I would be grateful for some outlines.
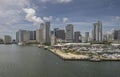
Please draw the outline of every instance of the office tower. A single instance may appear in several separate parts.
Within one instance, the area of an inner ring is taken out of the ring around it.
[[[29,31],[25,31],[23,35],[23,42],[25,43],[29,43],[30,37],[30,35]]]
[[[4,43],[7,44],[11,44],[12,43],[12,39],[11,36],[7,35],[5,35],[4,38]]]
[[[80,39],[81,35],[79,31],[75,31],[77,32],[74,32],[74,42],[77,42],[75,43],[80,42],[82,41]]]
[[[37,43],[40,43],[40,29],[36,30],[36,39]]]
[[[66,27],[66,31],[65,38],[66,42],[73,42],[73,25],[72,24],[68,24]]]
[[[40,37],[41,43],[45,43],[46,41],[46,28],[45,23],[41,23],[40,26]]]
[[[29,31],[30,35],[30,40],[36,40],[36,31]]]
[[[114,34],[114,40],[120,40],[120,30],[114,30],[113,36]]]
[[[43,37],[43,33],[42,29],[38,29],[37,31],[36,29],[36,39],[37,43],[42,43],[40,44],[44,43]]]
[[[55,45],[56,43],[56,38],[54,34],[51,34],[51,46]]]
[[[45,41],[46,43],[50,43],[51,42],[50,37],[51,33],[50,32],[50,22],[45,22]]]
[[[89,40],[89,32],[85,32],[85,42],[88,42]]]
[[[50,29],[50,22],[44,22],[46,23],[41,23],[40,25],[40,29],[36,30],[36,39],[38,43],[50,43],[51,42],[50,37],[51,32]]]
[[[16,43],[20,42],[19,41],[19,31],[17,31],[16,34]]]
[[[93,34],[92,32],[93,36],[93,40],[99,42],[103,41],[102,40],[102,22],[98,21],[98,22],[93,24]]]
[[[36,42],[36,31],[30,31],[24,30],[20,30],[16,32],[16,42],[19,43],[29,43]]]
[[[57,37],[58,33],[57,35],[57,30],[58,32],[59,28],[55,28],[54,31],[54,36]]]
[[[60,29],[56,31],[56,38],[58,39],[65,40],[65,30],[60,30]]]
[[[16,32],[16,39],[17,43],[22,42],[24,42],[24,32],[25,34],[26,30],[18,30],[20,31]]]

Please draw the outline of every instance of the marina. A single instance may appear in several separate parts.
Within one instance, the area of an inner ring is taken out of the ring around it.
[[[106,61],[120,61],[120,50],[117,46],[117,48],[112,46],[74,46],[76,45],[71,46],[69,45],[68,47],[63,45],[58,45],[57,47],[57,45],[54,47],[46,47],[46,45],[44,49],[46,49],[46,48],[56,55],[63,59],[64,60],[73,60],[84,61],[82,60],[87,61],[97,62]]]

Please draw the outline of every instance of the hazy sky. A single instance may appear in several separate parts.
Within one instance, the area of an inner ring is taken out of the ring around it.
[[[45,21],[51,20],[51,29],[58,27],[62,29],[65,28],[66,24],[68,23],[72,23],[74,26],[74,30],[84,32],[89,31],[91,32],[93,25],[93,23],[97,22],[98,20],[102,21],[103,25],[103,30],[105,31],[109,31],[112,29],[120,29],[120,0],[0,0],[0,36],[2,39],[4,35],[11,35],[14,39],[15,37],[15,32],[19,30],[20,29],[35,30],[39,28],[39,24]]]

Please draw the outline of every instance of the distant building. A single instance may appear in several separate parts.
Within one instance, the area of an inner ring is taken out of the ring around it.
[[[88,42],[89,40],[89,32],[85,32],[85,42]]]
[[[103,41],[112,42],[114,41],[114,34],[113,36],[114,32],[110,32],[112,33],[104,33],[103,36]]]
[[[37,31],[36,29],[36,39],[37,43],[42,43],[40,44],[44,43],[43,32],[43,30],[42,29],[38,29]]]
[[[29,43],[30,38],[30,34],[29,31],[25,31],[27,32],[24,32],[23,37],[23,42],[25,43]]]
[[[36,40],[36,31],[29,31],[30,35],[30,40]]]
[[[93,37],[93,41],[101,42],[102,40],[102,22],[98,21],[98,22],[93,24],[93,33],[92,31]]]
[[[81,35],[79,31],[75,31],[77,32],[74,32],[74,42],[75,42],[77,43],[82,41],[80,39]]]
[[[120,40],[120,30],[114,30],[113,36],[114,34],[114,40]]]
[[[36,31],[30,31],[24,30],[20,30],[16,32],[16,42],[19,43],[19,42],[30,43],[36,42]]]
[[[66,42],[70,42],[69,43],[73,42],[73,25],[72,24],[68,24],[66,27],[66,31],[65,38]]]
[[[49,35],[51,35],[50,26],[50,22],[44,22],[46,23],[41,23],[40,25],[40,29],[36,30],[36,39],[38,43],[50,43],[51,42],[50,38],[51,40],[51,36]]]
[[[45,22],[45,41],[46,43],[50,43],[51,42],[50,37],[51,33],[50,35],[51,31],[50,33],[50,22]]]
[[[56,38],[58,39],[65,40],[65,30],[60,30],[60,29],[56,31]]]
[[[20,30],[16,32],[16,41],[17,43],[22,42],[24,42],[24,33],[27,31],[25,30]]]
[[[51,36],[51,46],[55,45],[56,43],[56,38],[53,33]]]
[[[57,38],[58,33],[56,32],[60,29],[58,28],[54,28],[54,36]]]
[[[7,44],[11,44],[12,43],[12,39],[11,36],[7,35],[5,35],[4,38],[4,43]]]
[[[3,39],[0,38],[0,44],[3,44],[4,43]]]

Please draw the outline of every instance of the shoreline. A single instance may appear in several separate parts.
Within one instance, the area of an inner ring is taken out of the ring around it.
[[[103,58],[95,58],[95,59],[88,57],[90,56],[83,55],[79,55],[71,53],[67,53],[63,52],[62,51],[57,49],[58,50],[54,49],[50,49],[48,48],[49,51],[57,56],[61,59],[65,61],[84,61],[97,62],[111,61],[120,61],[120,59],[113,59],[105,58],[107,59]],[[72,55],[74,56],[71,56]]]

